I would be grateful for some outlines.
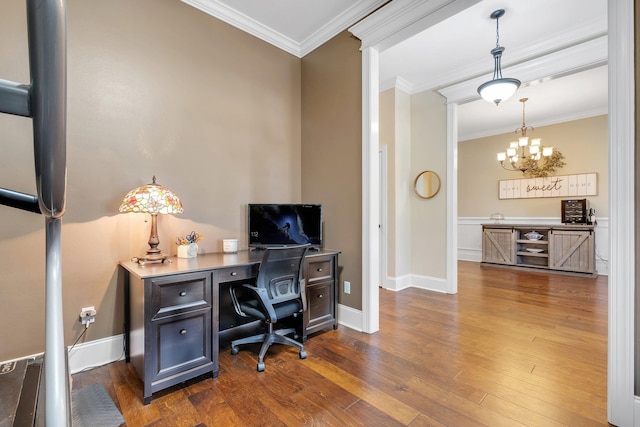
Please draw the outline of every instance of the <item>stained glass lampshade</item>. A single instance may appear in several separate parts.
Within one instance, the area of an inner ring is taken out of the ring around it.
[[[119,211],[123,213],[147,213],[151,215],[152,220],[150,236],[148,243],[150,248],[143,257],[132,258],[142,266],[147,262],[163,262],[169,258],[158,249],[159,241],[157,234],[157,214],[174,214],[183,212],[183,207],[181,202],[174,192],[167,188],[156,183],[156,177],[153,175],[153,182],[131,190],[124,198],[120,206]]]

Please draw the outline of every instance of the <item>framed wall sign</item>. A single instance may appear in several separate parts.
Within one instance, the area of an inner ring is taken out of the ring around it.
[[[541,178],[531,178],[507,180],[499,180],[499,199],[512,199],[535,198],[588,196],[593,196],[597,195],[597,173],[587,173],[571,175],[553,176]]]

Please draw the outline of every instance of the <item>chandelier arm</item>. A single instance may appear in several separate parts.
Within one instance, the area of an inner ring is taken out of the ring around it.
[[[523,173],[530,169],[530,168],[524,170],[513,165],[513,163],[509,162],[510,163],[512,167],[510,168],[506,167],[504,163],[505,163],[505,161],[501,161],[500,163],[503,168],[504,169],[508,171],[515,172],[523,172]]]

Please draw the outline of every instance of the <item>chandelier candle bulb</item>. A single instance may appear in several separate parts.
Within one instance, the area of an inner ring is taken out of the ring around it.
[[[531,126],[527,126],[525,119],[525,103],[529,98],[521,98],[522,108],[522,126],[516,129],[514,133],[522,135],[516,141],[512,141],[506,151],[506,156],[501,155],[504,153],[498,153],[497,159],[503,168],[510,171],[518,171],[530,177],[545,177],[559,168],[565,165],[563,160],[564,156],[558,151],[554,151],[553,147],[545,147],[541,145],[541,138],[529,138],[526,133],[535,129]],[[543,155],[545,159],[541,161]]]

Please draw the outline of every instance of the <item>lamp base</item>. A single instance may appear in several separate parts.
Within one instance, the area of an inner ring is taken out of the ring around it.
[[[172,261],[169,256],[156,249],[157,250],[148,250],[144,256],[138,257],[133,257],[130,261],[137,263],[142,266],[148,263],[165,263],[163,262],[171,263]]]

